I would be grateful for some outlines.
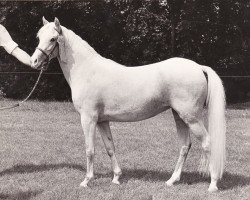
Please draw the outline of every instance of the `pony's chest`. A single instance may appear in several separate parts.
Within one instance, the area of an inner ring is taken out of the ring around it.
[[[92,110],[97,106],[95,106],[99,101],[100,103],[100,95],[98,91],[93,87],[87,86],[83,84],[80,85],[76,86],[71,88],[72,98],[73,103],[77,111],[81,112],[80,111],[87,108],[87,110]]]

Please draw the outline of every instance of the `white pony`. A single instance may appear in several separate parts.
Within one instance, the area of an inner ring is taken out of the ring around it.
[[[172,109],[177,128],[177,133],[180,139],[180,151],[179,158],[171,178],[165,183],[170,186],[180,179],[181,171],[191,145],[190,136],[190,132],[194,134],[201,142],[203,150],[203,156],[201,162],[201,167],[204,173],[209,170],[211,177],[211,181],[208,191],[217,191],[217,181],[222,177],[225,159],[225,95],[223,86],[221,81],[217,74],[210,68],[182,58],[173,58],[154,64],[137,67],[126,67],[101,56],[86,42],[73,32],[60,25],[59,21],[56,17],[54,21],[50,23],[43,17],[43,22],[44,26],[40,29],[37,35],[40,41],[31,59],[32,68],[39,69],[52,58],[57,57],[65,77],[71,89],[73,103],[76,109],[80,113],[81,121],[85,137],[87,162],[87,168],[86,177],[80,185],[86,187],[88,183],[94,176],[93,167],[96,126],[98,128],[106,148],[107,152],[110,157],[114,174],[113,183],[119,184],[119,178],[121,175],[121,170],[118,164],[115,153],[115,149],[109,125],[109,121],[129,122],[143,120],[154,116],[172,107]],[[202,113],[205,103],[208,107],[208,124],[208,133],[202,121]]]

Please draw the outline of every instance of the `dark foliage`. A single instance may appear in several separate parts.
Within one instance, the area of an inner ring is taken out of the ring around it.
[[[147,64],[177,56],[191,59],[201,64],[210,66],[222,76],[250,76],[250,1],[240,0],[211,0],[205,1],[197,0],[100,0],[86,0],[82,1],[70,1],[22,2],[0,1],[0,22],[5,26],[19,46],[31,55],[37,45],[36,34],[42,25],[42,15],[52,22],[55,16],[60,19],[61,24],[78,34],[92,46],[103,56],[128,66],[133,66]],[[1,74],[0,85],[0,91],[8,97],[15,98],[22,98],[28,93],[36,79],[37,74]],[[70,89],[62,75],[45,75],[32,98],[44,99],[70,100]],[[243,101],[249,98],[250,78],[223,78],[227,92],[227,96],[230,101]],[[0,71],[33,71],[22,65],[1,49],[0,54]],[[49,72],[61,72],[59,64],[55,61],[50,64]]]

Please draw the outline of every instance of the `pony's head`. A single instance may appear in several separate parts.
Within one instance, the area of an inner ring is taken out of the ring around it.
[[[64,39],[62,33],[62,29],[59,21],[56,17],[54,21],[49,23],[43,16],[43,22],[44,26],[40,29],[37,35],[39,39],[39,44],[36,49],[31,58],[31,67],[35,69],[46,69],[48,66],[50,60],[58,56],[60,56],[61,60],[64,61],[65,56],[60,54],[60,48],[63,48],[64,44]]]

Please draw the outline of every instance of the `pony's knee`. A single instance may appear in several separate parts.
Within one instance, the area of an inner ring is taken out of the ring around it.
[[[88,158],[92,159],[94,156],[94,150],[90,149],[87,149],[86,152],[87,159]]]
[[[112,157],[114,155],[114,151],[111,149],[107,149],[107,153],[109,157]]]
[[[205,138],[202,142],[202,147],[204,151],[204,152],[209,153],[210,151],[210,140],[207,136],[206,139]]]
[[[191,143],[187,146],[182,146],[181,148],[180,155],[186,157],[191,147]]]
[[[210,153],[210,147],[208,146],[203,146],[202,144],[203,151],[206,153]]]

